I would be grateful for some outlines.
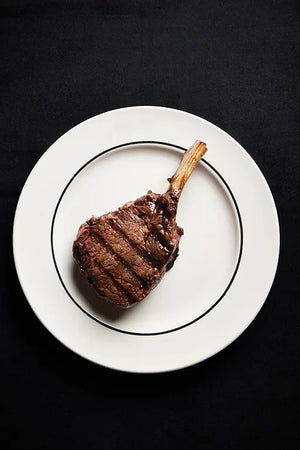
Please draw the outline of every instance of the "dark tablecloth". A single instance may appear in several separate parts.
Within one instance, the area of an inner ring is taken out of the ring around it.
[[[0,111],[1,143],[0,162],[2,270],[0,324],[2,429],[0,437],[5,449],[45,449],[66,448],[91,449],[166,449],[174,447],[212,449],[285,448],[296,448],[297,434],[299,355],[299,162],[299,14],[294,1],[181,1],[177,0],[93,1],[13,1],[1,1],[1,76]],[[172,373],[152,375],[133,375],[108,370],[82,359],[64,347],[40,324],[25,299],[15,274],[11,241],[13,217],[20,190],[34,164],[47,148],[65,131],[93,115],[118,107],[141,104],[160,105],[182,109],[207,119],[228,132],[244,146],[260,167],[270,186],[278,208],[281,230],[281,253],[277,275],[266,303],[253,323],[233,344],[212,358],[191,368]]]

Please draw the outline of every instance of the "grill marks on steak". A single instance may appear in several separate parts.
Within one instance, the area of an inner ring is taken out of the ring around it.
[[[185,183],[207,149],[202,142],[196,141],[183,156],[177,170],[170,180],[170,187],[166,193],[159,195],[150,191],[145,195],[132,202],[128,202],[116,211],[104,215],[97,218],[93,217],[81,226],[73,245],[73,254],[82,272],[98,293],[120,306],[128,307],[144,299],[158,283],[167,270],[171,269],[178,254],[178,244],[184,230],[176,225],[176,215],[179,198]]]
[[[121,306],[127,306],[140,301],[155,287],[168,268],[172,266],[178,252],[178,243],[183,230],[176,225],[175,219],[178,201],[178,195],[171,193],[159,195],[149,191],[146,196],[141,197],[134,202],[129,202],[118,210],[96,218],[94,217],[81,226],[73,246],[74,256],[79,265],[81,270],[100,295],[107,297]]]

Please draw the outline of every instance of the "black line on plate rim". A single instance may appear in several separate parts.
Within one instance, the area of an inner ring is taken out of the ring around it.
[[[214,304],[202,314],[191,321],[183,325],[165,331],[144,333],[128,331],[120,329],[101,321],[86,310],[75,300],[66,287],[59,271],[55,257],[53,241],[53,234],[56,215],[61,201],[66,191],[71,183],[80,172],[88,165],[98,158],[113,150],[132,145],[152,144],[172,147],[185,152],[186,149],[178,145],[160,141],[134,141],[115,146],[101,152],[96,155],[84,164],[71,178],[63,190],[56,205],[52,219],[50,236],[52,257],[58,277],[65,291],[76,306],[85,314],[103,326],[112,330],[125,334],[141,336],[151,336],[171,333],[187,327],[193,324],[205,316],[224,298],[231,286],[237,274],[239,268],[242,255],[243,245],[243,226],[240,211],[236,200],[233,193],[228,184],[220,173],[208,162],[202,158],[201,162],[205,163],[221,180],[227,189],[234,204],[238,218],[240,230],[240,247],[239,254],[236,266],[232,276],[226,288],[222,294]]]

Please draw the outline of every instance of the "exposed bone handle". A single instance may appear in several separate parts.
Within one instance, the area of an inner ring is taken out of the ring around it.
[[[180,195],[183,189],[185,184],[200,160],[207,150],[206,144],[198,140],[184,153],[184,154],[178,167],[174,175],[170,180],[170,186],[168,191],[174,192]]]

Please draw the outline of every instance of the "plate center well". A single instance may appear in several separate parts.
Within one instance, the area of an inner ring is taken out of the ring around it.
[[[72,245],[79,226],[93,215],[97,216],[115,210],[129,200],[134,200],[150,190],[159,193],[166,191],[168,187],[167,179],[175,172],[183,152],[171,145],[148,143],[126,145],[114,149],[96,157],[82,168],[67,186],[60,200],[53,222],[52,247],[58,273],[68,294],[79,307],[100,322],[123,332],[152,334],[166,332],[186,325],[200,317],[212,308],[220,299],[229,286],[237,268],[241,247],[241,236],[238,212],[227,186],[217,172],[205,162],[201,162],[193,173],[185,187],[179,203],[177,222],[185,230],[179,246],[179,255],[173,267],[145,300],[128,310],[122,310],[103,301],[80,274],[72,256]]]

